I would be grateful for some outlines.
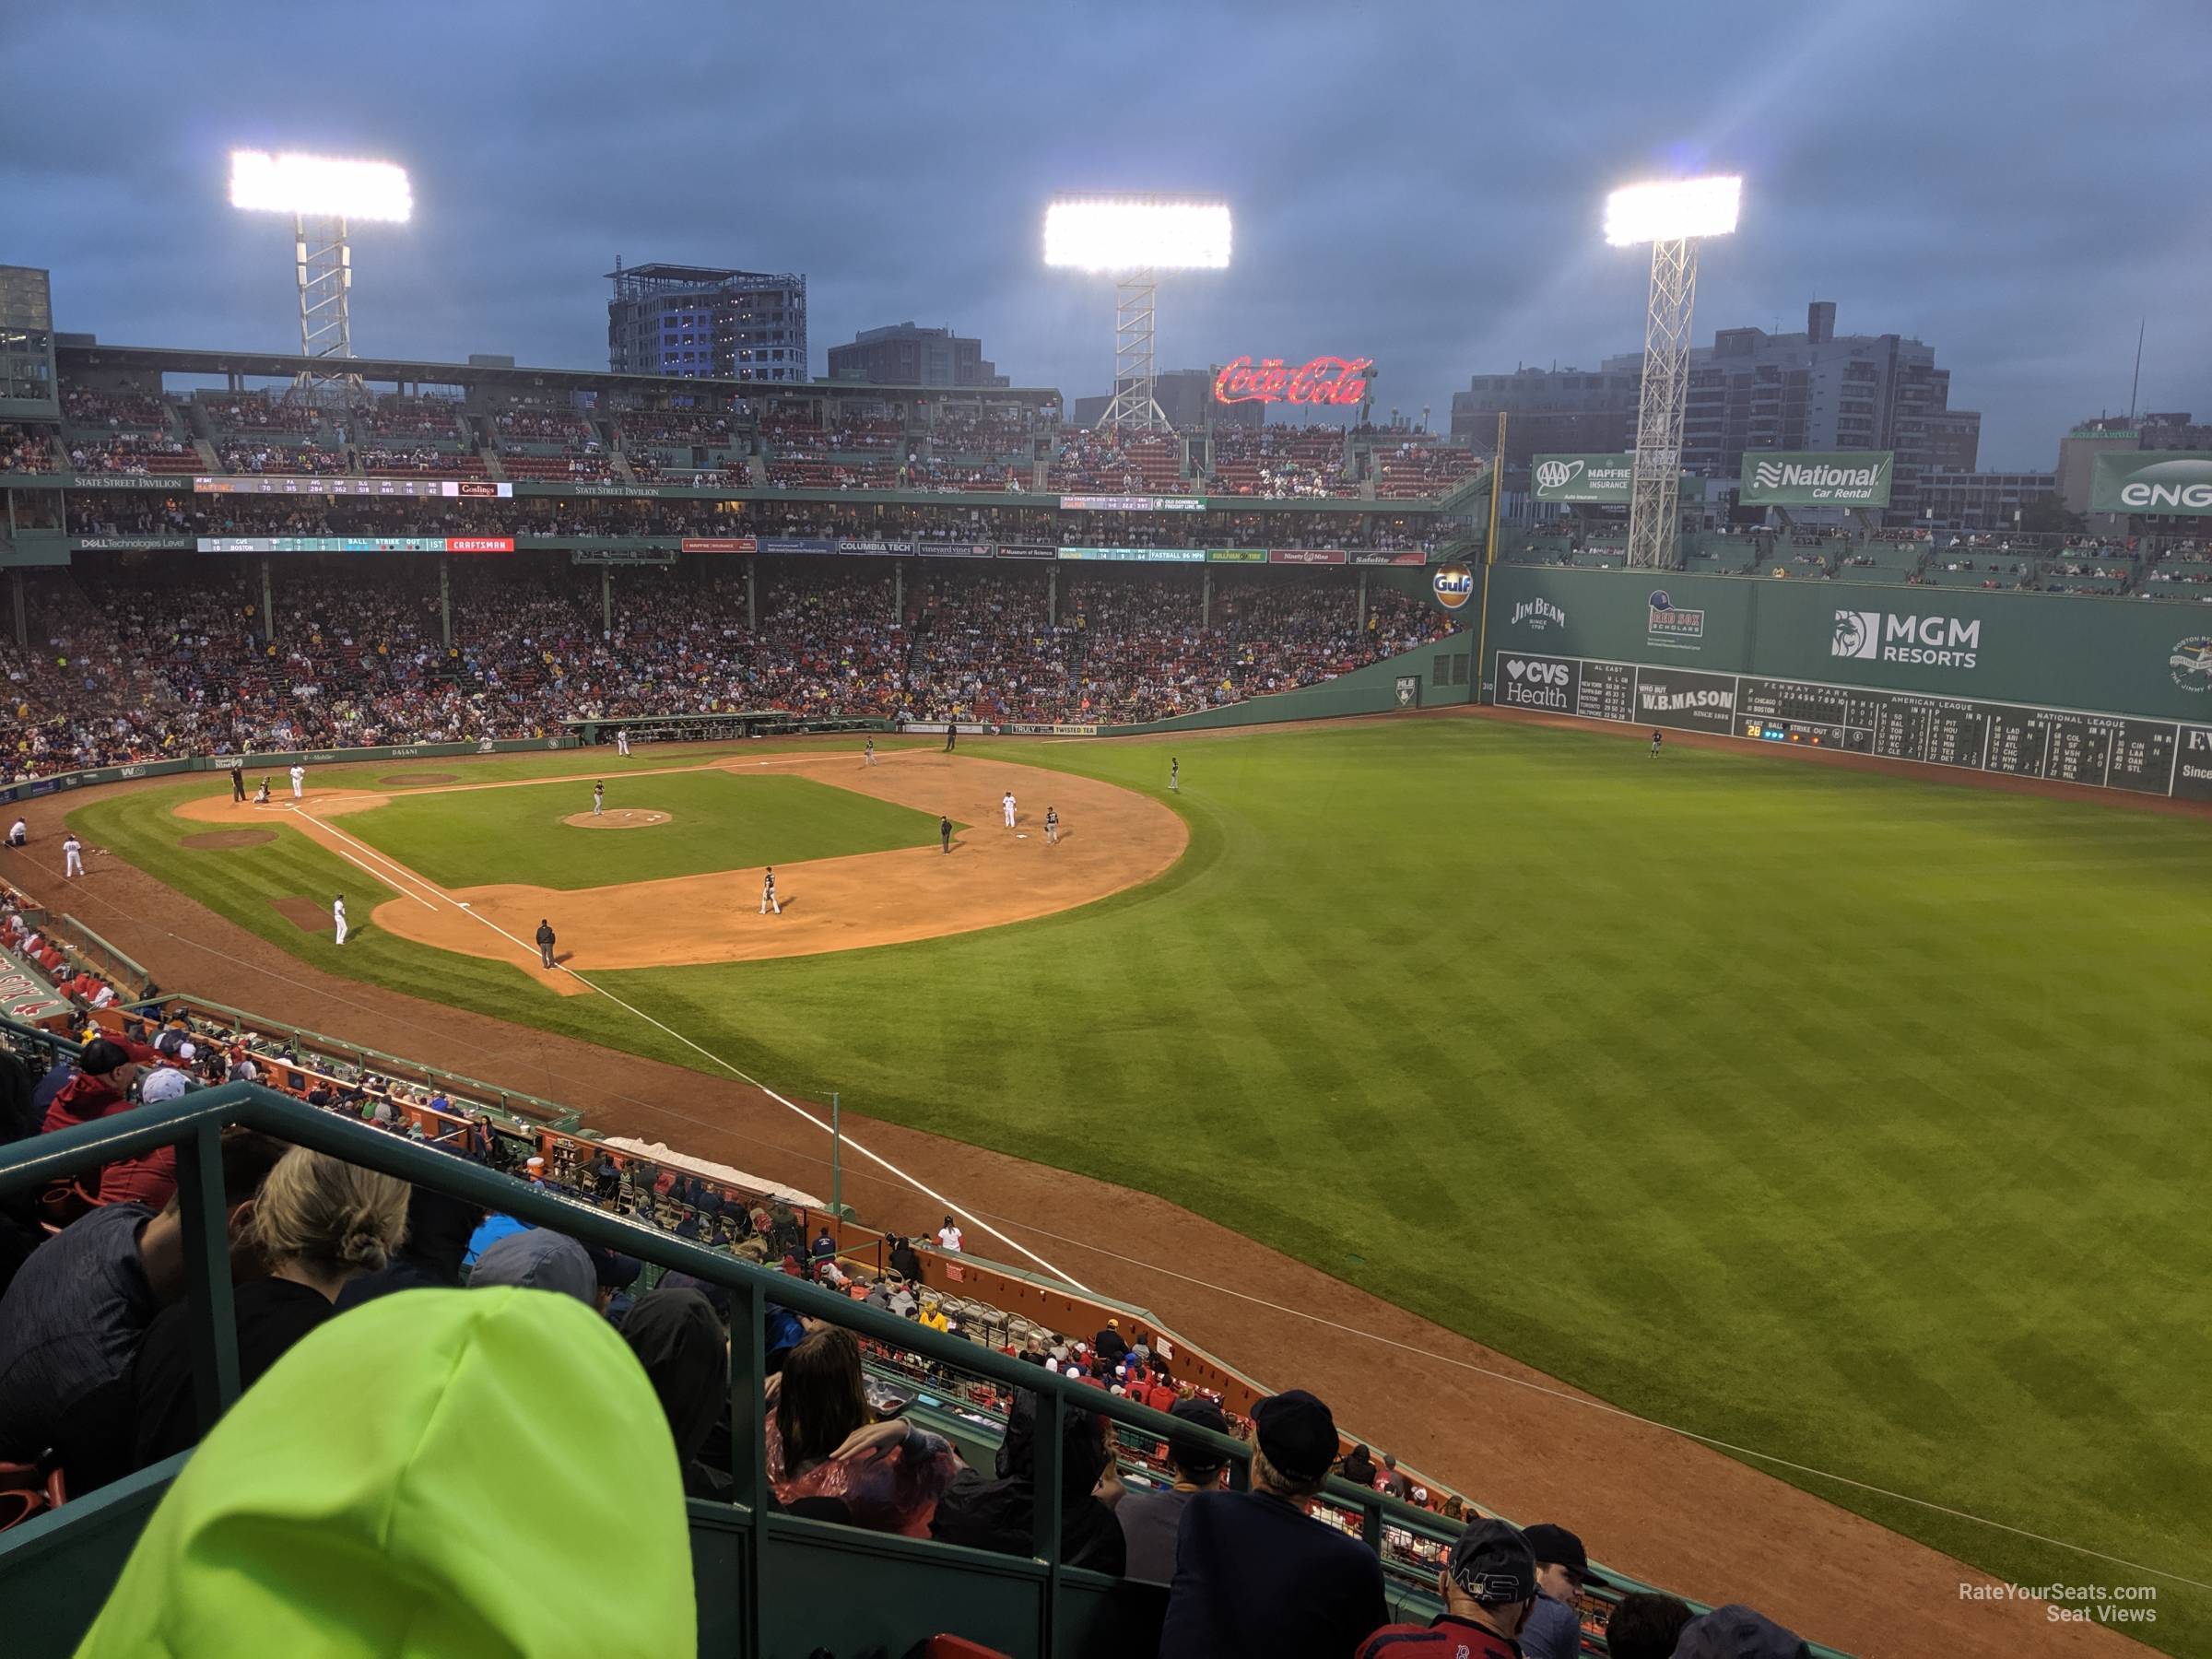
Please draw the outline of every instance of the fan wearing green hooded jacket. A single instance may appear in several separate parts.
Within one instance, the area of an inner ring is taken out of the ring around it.
[[[582,1301],[539,1290],[402,1291],[329,1321],[286,1354],[202,1442],[150,1519],[103,1610],[77,1651],[79,1659],[232,1659],[313,1653],[320,1659],[445,1659],[643,1653],[682,1659],[697,1653],[691,1558],[676,1447],[653,1386],[619,1335]]]

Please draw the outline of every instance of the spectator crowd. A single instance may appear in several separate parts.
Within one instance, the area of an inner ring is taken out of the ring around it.
[[[0,646],[0,752],[12,777],[190,755],[545,736],[571,722],[781,709],[798,715],[1098,724],[1155,719],[1314,683],[1441,636],[1449,623],[1417,596],[1376,584],[1364,606],[1343,571],[1221,571],[1207,606],[1195,571],[1090,571],[1057,581],[1045,570],[929,561],[896,578],[886,560],[761,559],[754,568],[709,561],[624,571],[615,580],[611,618],[603,615],[600,576],[556,557],[453,561],[442,606],[434,557],[383,556],[375,566],[305,555],[273,574],[274,618],[264,617],[258,570],[206,557],[127,555],[28,575],[31,646]],[[210,511],[274,532],[355,506],[239,500]],[[204,512],[179,501],[145,506],[114,531]],[[430,509],[465,524],[481,504],[448,502]]]

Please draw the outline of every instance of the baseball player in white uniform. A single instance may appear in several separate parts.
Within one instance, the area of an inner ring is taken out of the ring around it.
[[[260,781],[254,798],[254,804],[258,806],[268,804],[270,799],[270,781],[265,777]]]
[[[616,743],[618,757],[628,758],[630,754],[629,739],[626,727],[619,727],[616,734]]]
[[[1017,818],[1016,798],[1010,789],[1002,795],[1002,805],[1004,826],[1008,829],[1015,829]]]
[[[603,781],[594,782],[593,800],[593,817],[603,816],[605,788]]]
[[[877,764],[877,757],[872,736],[866,739],[864,750],[865,765],[872,767]]]
[[[66,878],[75,878],[85,874],[81,855],[81,843],[74,832],[69,832],[62,844],[65,856],[65,875]]]
[[[342,894],[335,897],[332,909],[335,944],[341,946],[346,942],[348,927],[345,903]]]
[[[764,914],[773,913],[780,916],[781,907],[776,895],[775,875],[771,865],[765,869],[759,913]]]
[[[303,797],[303,787],[305,772],[302,765],[296,763],[289,770],[288,773],[292,797],[296,802]]]
[[[28,842],[27,821],[19,817],[10,827],[6,839],[7,845],[18,848],[25,847]]]

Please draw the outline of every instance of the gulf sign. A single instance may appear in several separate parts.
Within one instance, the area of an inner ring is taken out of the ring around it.
[[[1477,585],[1473,571],[1465,565],[1450,564],[1439,568],[1432,576],[1432,591],[1439,605],[1447,612],[1457,612],[1466,606],[1475,595]]]
[[[1227,405],[1249,401],[1313,406],[1354,406],[1366,399],[1373,359],[1320,356],[1294,369],[1287,367],[1284,359],[1264,359],[1255,366],[1252,358],[1245,355],[1218,371],[1213,386],[1216,401]]]

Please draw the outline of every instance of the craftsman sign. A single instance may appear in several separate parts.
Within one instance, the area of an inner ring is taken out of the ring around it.
[[[1373,359],[1320,356],[1296,368],[1287,367],[1283,359],[1265,359],[1255,366],[1248,355],[1236,359],[1218,372],[1213,389],[1216,400],[1226,405],[1250,401],[1265,403],[1285,402],[1296,405],[1352,406],[1367,398]]]

